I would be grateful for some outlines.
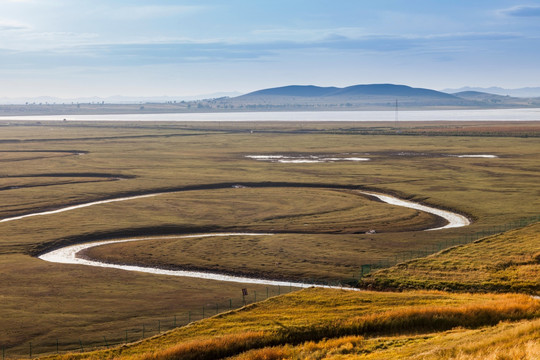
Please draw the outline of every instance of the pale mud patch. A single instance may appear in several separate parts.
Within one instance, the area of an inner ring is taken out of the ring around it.
[[[459,158],[498,158],[498,156],[489,154],[471,154],[469,155],[452,155]]]
[[[360,157],[351,157],[350,154],[337,154],[333,155],[247,155],[244,157],[259,161],[264,161],[276,163],[324,163],[341,162],[350,161],[354,162],[367,161],[371,160],[370,158]]]
[[[436,153],[414,152],[401,151],[403,152],[393,153],[395,154],[390,154],[391,156],[408,157],[447,157],[468,158],[498,158],[498,155],[488,154],[454,154]]]
[[[498,158],[499,156],[491,154],[455,154],[416,152],[406,151],[401,151],[399,152],[377,152],[358,154],[354,154],[346,153],[342,154],[320,155],[286,154],[251,155],[246,155],[245,157],[253,160],[277,163],[286,163],[299,164],[344,162],[348,161],[355,162],[369,161],[373,159],[366,157],[372,155],[376,157],[397,157],[401,158],[418,157],[443,158],[453,157],[456,158],[480,158],[489,159]]]

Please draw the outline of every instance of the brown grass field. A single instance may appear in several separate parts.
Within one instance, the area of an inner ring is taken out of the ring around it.
[[[516,124],[418,123],[400,124],[399,135],[392,124],[263,123],[259,124],[157,123],[98,123],[46,122],[39,124],[20,123],[0,124],[0,218],[108,198],[165,191],[177,191],[154,197],[100,205],[66,212],[0,223],[0,315],[0,345],[9,357],[28,355],[30,341],[35,354],[54,351],[57,339],[67,349],[103,345],[104,338],[121,342],[126,329],[140,339],[141,327],[146,323],[148,335],[154,335],[157,320],[163,319],[163,330],[171,328],[174,316],[184,319],[189,311],[200,318],[202,307],[225,310],[231,298],[240,306],[242,284],[175,278],[80,266],[45,263],[31,255],[65,244],[101,239],[230,231],[269,231],[277,235],[259,238],[237,237],[190,240],[175,239],[117,245],[93,249],[86,255],[121,262],[226,272],[288,280],[307,279],[323,281],[358,280],[362,264],[390,265],[472,240],[480,232],[506,231],[506,223],[519,227],[519,219],[539,215],[538,158],[538,122]],[[472,226],[433,232],[417,231],[439,222],[436,218],[414,210],[392,207],[356,194],[353,188],[389,193],[416,201],[457,211],[473,219]],[[370,157],[370,161],[291,164],[257,161],[244,156],[272,154]],[[260,300],[285,290],[249,285],[250,297],[256,291]],[[453,155],[492,154],[498,158],[459,158]],[[252,184],[246,188],[233,188],[231,184]],[[368,229],[377,229],[377,234],[363,234]],[[459,136],[448,128],[466,132]]]
[[[413,260],[372,274],[363,280],[365,286],[390,289],[424,288],[467,291],[475,291],[524,292],[536,294],[540,293],[540,222],[523,228],[483,238],[473,243],[448,249],[427,257]]]
[[[353,358],[405,358],[429,349],[431,359],[447,359],[461,350],[466,343],[472,353],[509,341],[509,335],[520,330],[523,334],[522,343],[534,342],[539,339],[537,319],[540,315],[540,302],[522,295],[493,295],[449,294],[433,292],[384,293],[315,289],[308,289],[278,297],[184,327],[150,339],[119,348],[88,353],[53,356],[47,359],[69,360],[82,359],[213,359],[232,357],[242,359],[304,359],[339,358],[344,355],[349,355]],[[483,337],[484,347],[479,349],[473,341]]]

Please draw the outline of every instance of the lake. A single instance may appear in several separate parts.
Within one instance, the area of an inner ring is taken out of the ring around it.
[[[329,121],[396,121],[396,111],[313,111],[311,112],[242,112],[220,113],[173,113],[151,114],[71,115],[14,116],[0,116],[0,120],[56,121],[65,119],[69,121],[210,121],[217,122],[244,121],[248,122],[267,121],[316,121],[320,122]],[[528,108],[526,109],[497,109],[475,110],[403,110],[398,113],[398,121],[536,121],[540,120],[540,108]]]

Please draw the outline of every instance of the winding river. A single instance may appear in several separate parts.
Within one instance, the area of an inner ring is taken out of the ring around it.
[[[275,280],[251,278],[215,273],[175,270],[106,263],[81,258],[78,254],[82,251],[93,247],[123,242],[144,241],[172,238],[193,238],[227,236],[272,236],[268,233],[218,233],[214,234],[205,234],[181,236],[171,236],[136,238],[117,240],[111,240],[80,244],[68,246],[42,254],[39,258],[45,261],[66,264],[77,264],[91,266],[102,267],[164,275],[188,277],[230,282],[245,283],[275,286],[287,286],[304,288],[314,286],[332,288],[340,288],[331,286],[324,286],[317,284],[300,283]],[[397,198],[389,195],[363,191],[359,193],[375,197],[388,204],[410,208],[433,214],[444,218],[448,223],[444,226],[428,229],[430,231],[466,226],[470,224],[469,220],[463,215]],[[150,194],[117,198],[91,202],[62,208],[54,210],[40,212],[2,219],[0,222],[14,221],[33,216],[44,216],[112,202],[126,201],[165,194],[162,192]]]

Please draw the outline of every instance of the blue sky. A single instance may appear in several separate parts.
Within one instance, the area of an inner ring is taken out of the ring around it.
[[[246,92],[258,89],[293,84],[311,84],[323,86],[343,86],[372,83],[395,83],[438,89],[472,86],[513,88],[540,85],[540,1],[462,0],[445,1],[429,0],[308,0],[149,1],[137,0],[0,0],[0,97],[28,97],[46,95],[68,98],[87,96],[185,96],[218,92]]]

